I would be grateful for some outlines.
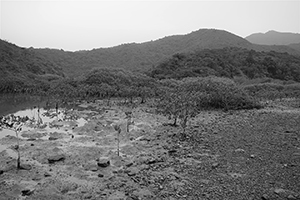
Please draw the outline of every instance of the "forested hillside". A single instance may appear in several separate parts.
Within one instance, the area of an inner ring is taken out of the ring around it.
[[[149,76],[160,79],[172,78],[179,79],[187,77],[192,77],[201,76],[203,77],[211,75],[218,76],[222,76],[232,78],[235,76],[245,76],[251,79],[255,78],[268,77],[275,79],[286,80],[291,80],[300,82],[300,57],[287,54],[288,53],[268,52],[260,52],[239,48],[222,48],[224,49],[202,50],[191,53],[182,53],[173,55],[172,58],[166,60],[153,69]]]
[[[272,46],[254,45],[244,39],[226,31],[210,29],[201,29],[186,35],[170,36],[154,41],[138,44],[125,44],[110,48],[104,48],[87,51],[68,52],[63,50],[47,49],[22,48],[4,41],[0,41],[0,71],[1,75],[0,82],[0,93],[18,92],[58,94],[62,96],[97,96],[145,96],[158,92],[155,88],[160,84],[156,80],[169,78],[180,79],[188,77],[199,77],[213,76],[233,78],[238,77],[246,77],[250,79],[268,77],[274,79],[287,80],[300,82],[300,57],[297,50],[287,46]]]
[[[270,51],[287,52],[294,55],[300,55],[300,52],[288,46],[277,46],[255,45],[242,38],[227,31],[211,29],[201,29],[185,35],[169,36],[158,40],[137,44],[138,43],[125,44],[109,48],[101,48],[88,51],[67,52],[62,50],[48,49],[34,49],[33,51],[48,60],[50,60],[62,68],[66,74],[71,77],[75,77],[96,67],[102,67],[121,68],[134,71],[143,72],[147,72],[159,63],[177,53],[192,52],[196,50],[211,49],[219,49],[227,47],[236,47],[249,49],[253,49],[257,51]]]
[[[39,87],[46,87],[46,83],[51,80],[56,79],[63,78],[64,74],[61,68],[50,60],[45,59],[41,57],[37,54],[29,49],[21,48],[13,44],[0,40],[0,92],[7,92],[29,90],[31,89],[34,90],[38,84]]]

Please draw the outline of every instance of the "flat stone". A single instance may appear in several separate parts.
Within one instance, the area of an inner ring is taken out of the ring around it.
[[[278,188],[274,190],[274,193],[279,195],[285,193],[286,191],[284,189]]]
[[[46,172],[44,173],[44,177],[50,177],[52,175],[50,173]]]
[[[150,190],[144,189],[137,189],[139,190],[135,190],[133,193],[134,196],[138,199],[148,199],[155,196],[153,194]]]
[[[267,194],[263,194],[261,198],[263,200],[270,200],[270,198]]]
[[[63,154],[55,154],[57,155],[52,155],[48,157],[48,160],[49,164],[52,164],[56,162],[63,161],[65,160],[65,155]]]
[[[134,176],[138,173],[139,173],[140,170],[136,167],[132,167],[128,169],[124,172],[128,174],[128,176]]]
[[[235,152],[240,153],[244,153],[246,151],[243,149],[239,148],[235,150]]]
[[[124,192],[117,191],[115,192],[108,197],[108,200],[121,200],[126,199],[126,196]]]
[[[200,179],[199,182],[203,184],[209,184],[210,182],[210,180],[206,179]]]
[[[290,200],[297,200],[298,198],[293,195],[292,196],[291,194],[287,196],[287,199]]]
[[[51,136],[50,135],[49,140],[53,141],[54,140],[60,139],[59,138]]]
[[[110,164],[110,160],[107,158],[100,158],[98,159],[97,160],[97,165],[100,167],[105,168],[109,166]]]
[[[28,164],[21,164],[20,167],[21,170],[31,170],[32,168],[32,166]]]
[[[129,163],[125,163],[126,168],[127,167],[131,167],[133,164],[133,162],[127,162]]]
[[[20,192],[22,192],[22,196],[28,196],[32,194],[33,194],[34,190],[26,189],[25,189]]]

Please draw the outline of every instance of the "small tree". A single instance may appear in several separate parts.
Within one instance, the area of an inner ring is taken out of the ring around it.
[[[129,132],[129,126],[132,122],[131,123],[132,117],[132,111],[127,111],[125,112],[127,121],[126,126],[126,131]]]
[[[24,124],[28,121],[29,121],[29,117],[23,117],[11,115],[8,115],[8,116],[0,118],[0,127],[4,129],[12,130],[16,133],[17,141],[17,145],[15,149],[16,149],[18,154],[17,161],[17,169],[21,169],[20,158],[21,160],[20,152],[19,148],[20,148],[19,136],[19,132],[21,131]]]
[[[116,124],[112,127],[114,127],[114,130],[118,132],[117,137],[117,154],[119,157],[119,150],[120,138],[119,138],[121,131],[120,125]]]

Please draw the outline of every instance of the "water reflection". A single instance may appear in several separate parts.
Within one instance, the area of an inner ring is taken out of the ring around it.
[[[62,108],[51,108],[44,103],[45,107],[40,107],[42,103],[37,106],[31,106],[26,108],[22,107],[22,109],[6,114],[12,114],[16,116],[25,117],[25,116],[30,117],[31,121],[25,124],[22,128],[22,130],[19,134],[19,138],[25,140],[31,139],[48,140],[51,135],[60,134],[60,135],[64,134],[68,136],[69,135],[74,134],[73,131],[74,128],[83,126],[87,121],[81,117],[80,113],[78,110]],[[0,139],[7,137],[16,137],[15,131],[6,129],[0,129]],[[0,144],[0,152],[4,150],[8,153],[12,154],[6,145]]]

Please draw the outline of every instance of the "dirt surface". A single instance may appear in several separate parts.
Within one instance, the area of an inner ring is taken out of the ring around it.
[[[46,128],[22,133],[22,140],[20,145],[22,170],[16,170],[16,153],[14,149],[16,138],[10,135],[0,140],[0,200],[15,199],[106,199],[110,200],[125,199],[236,199],[263,199],[267,200],[292,199],[300,199],[300,109],[286,104],[268,104],[266,108],[258,110],[247,110],[223,112],[219,111],[204,111],[190,122],[186,136],[181,135],[181,128],[169,126],[167,118],[155,114],[150,107],[141,107],[133,109],[133,122],[129,127],[129,132],[125,131],[127,121],[125,113],[128,108],[118,106],[104,107],[100,101],[95,103],[85,103],[68,115],[85,120],[85,123],[79,123],[71,117],[61,120],[54,120],[47,126],[57,127],[57,132]],[[112,126],[116,124],[120,125],[122,130],[120,134],[120,156],[117,155],[117,132]]]

